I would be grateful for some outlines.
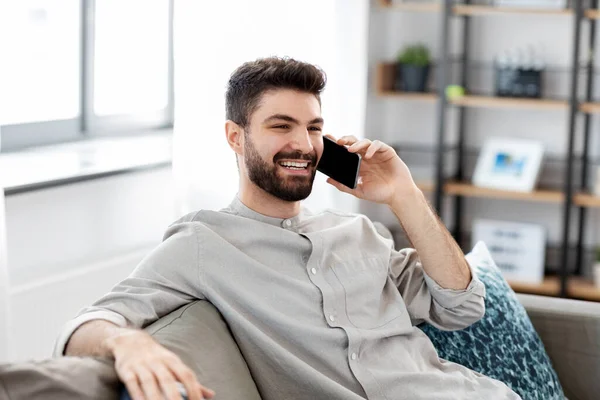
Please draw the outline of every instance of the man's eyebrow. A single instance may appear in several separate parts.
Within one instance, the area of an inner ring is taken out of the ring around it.
[[[264,123],[268,123],[273,121],[274,120],[282,120],[296,124],[300,124],[300,122],[296,119],[288,115],[282,114],[274,114],[264,120]],[[324,122],[323,118],[319,117],[317,117],[309,122],[309,124],[323,123]]]

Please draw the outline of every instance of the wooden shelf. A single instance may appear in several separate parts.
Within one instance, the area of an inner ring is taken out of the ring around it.
[[[437,101],[438,97],[436,94],[432,93],[403,92],[395,91],[383,91],[379,92],[379,96],[384,97],[392,97],[401,99],[422,101],[433,102]]]
[[[513,14],[546,15],[573,15],[573,11],[569,9],[536,8],[505,7],[501,7],[478,5],[453,5],[453,11],[455,15],[481,16],[486,15],[500,15]]]
[[[533,294],[551,296],[560,296],[560,282],[559,277],[554,276],[544,278],[543,282],[538,284],[521,282],[513,281],[508,282],[511,287],[515,292],[520,293]]]
[[[457,106],[485,108],[522,108],[546,110],[566,110],[569,103],[565,100],[535,99],[501,97],[474,95],[465,95],[449,99],[449,103]],[[395,72],[396,63],[384,62],[377,65],[375,73],[375,87],[377,95],[381,97],[390,97],[403,99],[436,102],[439,97],[437,93],[419,93],[401,92],[394,90]],[[592,107],[599,109],[595,112],[600,112],[600,103],[586,103],[586,110],[597,109]]]
[[[542,295],[551,296],[560,296],[560,280],[558,276],[544,277],[543,283],[535,284],[511,281],[509,283],[512,289],[516,292],[521,293]],[[587,280],[580,277],[569,277],[567,283],[567,297],[577,299],[592,301],[600,301],[600,288],[594,286],[593,282]]]
[[[494,189],[479,187],[469,183],[453,182],[447,182],[444,187],[444,193],[450,195],[458,195],[468,197],[489,198],[498,199],[517,200],[535,202],[556,203],[560,203],[564,201],[564,196],[561,191],[545,190],[538,190],[531,192],[523,192],[509,191]],[[435,188],[435,184],[430,181],[416,181],[417,185],[423,192],[432,192]],[[598,205],[600,208],[600,198],[597,198]]]
[[[561,191],[541,190],[536,190],[532,192],[519,192],[485,188],[476,186],[469,183],[453,182],[446,183],[444,193],[452,195],[459,195],[469,197],[475,197],[501,199],[518,200],[536,202],[559,203],[564,201],[564,195]]]
[[[417,181],[416,183],[419,189],[424,192],[433,192],[435,188],[434,182],[422,180],[424,181]]]
[[[600,301],[600,288],[594,286],[593,282],[587,280],[580,277],[570,277],[567,286],[567,293],[569,297],[585,300],[592,301]]]
[[[575,205],[577,205],[581,207],[600,207],[600,197],[594,195],[589,193],[579,193],[574,195],[573,201]]]
[[[395,10],[411,12],[440,12],[442,9],[440,3],[435,3],[431,2],[427,3],[416,1],[411,1],[399,2],[391,0],[380,0],[379,2],[381,7],[394,9]]]
[[[509,15],[512,14],[545,15],[564,15],[566,16],[573,15],[573,11],[569,9],[539,8],[503,7],[476,5],[459,5],[453,5],[453,14],[461,16]],[[380,0],[379,2],[381,7],[402,11],[411,12],[442,12],[441,2],[433,2],[426,3],[418,1],[406,1],[402,2],[390,0]],[[587,10],[585,14],[587,18],[600,18],[600,16],[593,16],[600,11],[594,10]]]
[[[566,110],[569,102],[561,100],[537,99],[514,98],[506,97],[481,96],[475,95],[463,95],[465,96],[456,97],[449,100],[450,103],[458,106],[488,108],[522,108],[546,110]]]
[[[586,113],[600,113],[600,103],[592,102],[585,102],[580,105],[580,111]]]
[[[600,10],[596,9],[590,9],[585,11],[585,17],[589,19],[600,19]]]
[[[437,101],[438,97],[436,93],[403,92],[394,90],[395,72],[396,63],[378,63],[375,75],[375,88],[378,96],[383,97],[391,97],[410,100],[415,100],[433,102]]]
[[[569,9],[538,8],[504,7],[477,5],[463,5],[459,4],[453,6],[453,14],[460,16],[513,15],[546,15],[573,16],[573,10]],[[441,12],[442,8],[440,3],[426,3],[415,1],[396,2],[392,0],[379,0],[380,6],[386,8],[408,12],[422,12],[426,13]],[[600,19],[600,9],[589,9],[584,11],[585,18],[590,19]]]

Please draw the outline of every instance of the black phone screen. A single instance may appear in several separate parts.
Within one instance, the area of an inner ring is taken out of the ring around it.
[[[323,139],[324,146],[323,153],[317,166],[317,170],[337,181],[352,189],[356,188],[361,159],[360,155],[349,152],[345,146],[339,145],[332,140],[324,136]]]

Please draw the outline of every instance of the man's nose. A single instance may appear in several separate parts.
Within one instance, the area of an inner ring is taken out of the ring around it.
[[[300,130],[295,134],[294,139],[291,144],[292,148],[295,150],[301,151],[304,155],[305,154],[311,153],[314,149],[311,139],[310,134],[308,130],[304,129],[305,130]]]

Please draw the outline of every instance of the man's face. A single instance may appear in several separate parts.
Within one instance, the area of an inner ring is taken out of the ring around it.
[[[251,116],[248,127],[244,133],[244,156],[245,166],[249,179],[257,186],[274,196],[286,201],[297,201],[305,199],[310,195],[316,171],[316,165],[323,151],[322,132],[323,122],[319,103],[314,95],[290,90],[277,90],[263,94],[259,106]]]

